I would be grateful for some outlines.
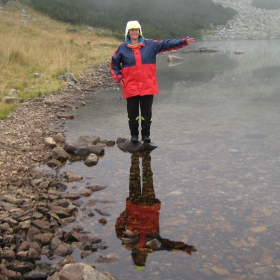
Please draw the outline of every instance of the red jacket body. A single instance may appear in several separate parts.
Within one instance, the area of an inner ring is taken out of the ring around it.
[[[135,204],[128,200],[126,202],[126,208],[124,213],[118,218],[116,222],[116,227],[120,224],[125,225],[126,229],[131,231],[135,234],[139,234],[140,237],[138,247],[140,248],[144,248],[146,243],[146,234],[159,234],[159,213],[161,206],[160,200],[153,205],[144,205],[146,204],[141,205]]]
[[[156,76],[156,55],[161,52],[179,49],[188,45],[187,39],[168,40],[158,41],[149,39],[149,41],[140,37],[138,46],[129,45],[129,40],[119,45],[112,57],[110,70],[113,77],[117,82],[123,81],[124,84],[123,89],[123,97],[127,98],[139,95],[141,96],[158,94],[158,84]]]

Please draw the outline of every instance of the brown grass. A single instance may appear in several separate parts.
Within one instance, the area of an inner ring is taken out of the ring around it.
[[[64,82],[56,78],[67,72],[71,72],[78,78],[80,73],[87,71],[87,66],[92,65],[109,60],[113,52],[120,42],[116,39],[109,37],[100,37],[96,35],[97,29],[90,30],[85,26],[73,26],[69,24],[57,22],[27,7],[18,4],[16,7],[8,7],[4,6],[4,12],[0,14],[0,91],[0,119],[4,118],[16,107],[3,103],[3,97],[10,94],[11,89],[15,89],[19,91],[19,96],[26,100],[30,98],[35,98],[47,93],[60,91],[64,86]],[[31,19],[28,19],[18,11],[19,7],[24,8]],[[71,29],[79,30],[77,33],[71,33]],[[28,24],[24,24],[21,20],[28,20]],[[35,77],[37,72],[40,77]]]

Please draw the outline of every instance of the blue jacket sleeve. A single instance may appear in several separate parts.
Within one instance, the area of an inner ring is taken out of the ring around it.
[[[154,47],[157,53],[164,52],[168,51],[175,50],[182,48],[188,45],[186,37],[182,39],[175,39],[171,40],[169,39],[161,41],[158,41],[154,40]]]
[[[123,78],[122,73],[122,56],[120,52],[120,45],[113,54],[111,59],[110,70],[112,77],[114,78],[116,82],[120,82]]]

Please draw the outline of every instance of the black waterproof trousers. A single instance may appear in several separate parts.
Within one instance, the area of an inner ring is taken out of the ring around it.
[[[136,96],[125,99],[127,100],[127,104],[128,122],[131,134],[131,135],[136,136],[140,135],[139,134],[139,130],[138,129],[139,125],[139,121],[141,121],[141,131],[142,137],[145,136],[150,136],[150,128],[152,120],[152,113],[153,95],[147,95],[143,96]],[[140,109],[141,111],[141,116],[140,113]]]

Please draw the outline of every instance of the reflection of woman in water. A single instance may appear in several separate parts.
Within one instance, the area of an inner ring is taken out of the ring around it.
[[[132,256],[135,266],[140,269],[145,266],[147,255],[155,251],[164,250],[170,251],[173,250],[179,250],[184,251],[189,254],[196,251],[195,246],[190,246],[182,242],[172,241],[162,238],[159,233],[159,211],[161,206],[161,202],[155,196],[153,185],[153,174],[151,168],[151,156],[148,154],[141,153],[143,154],[132,154],[131,159],[131,163],[129,185],[129,196],[126,201],[126,208],[125,210],[116,221],[116,231],[117,237],[121,240],[123,245],[128,249],[132,251]],[[141,191],[140,162],[139,157],[142,157],[142,189]]]

